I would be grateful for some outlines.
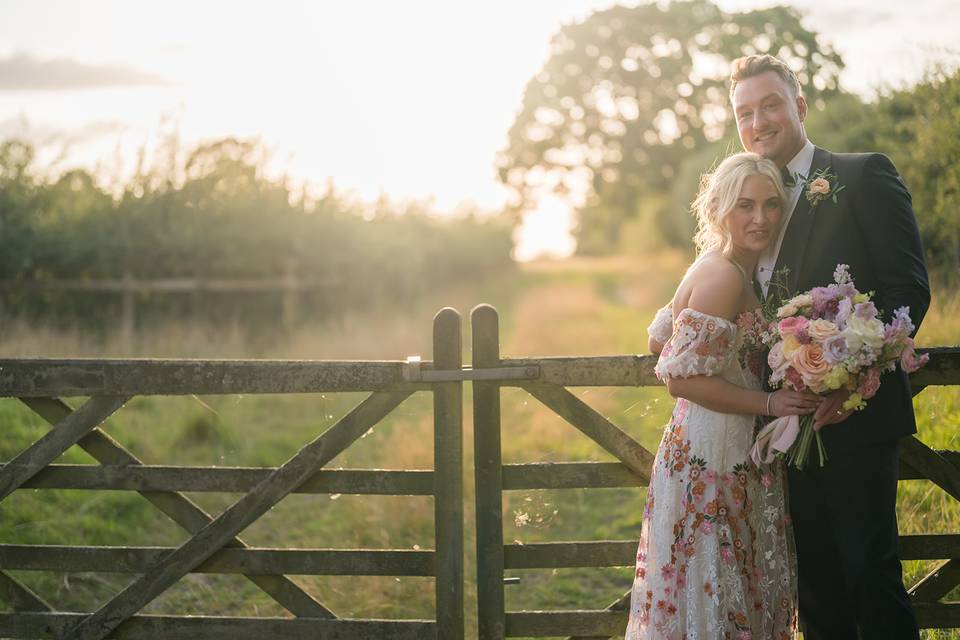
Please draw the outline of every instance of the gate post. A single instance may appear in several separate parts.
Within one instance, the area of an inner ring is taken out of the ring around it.
[[[475,380],[473,384],[474,446],[476,494],[478,640],[502,640],[505,636],[505,607],[503,581],[504,557],[502,514],[502,491],[500,423],[500,384],[495,381]],[[471,311],[472,343],[472,364],[474,369],[496,367],[500,365],[498,313],[492,305],[480,304]]]
[[[464,636],[464,560],[463,483],[462,382],[454,381],[433,384],[434,412],[434,463],[435,551],[436,555],[435,578],[437,638],[462,640]],[[435,369],[460,371],[462,362],[461,317],[455,309],[447,307],[440,310],[434,318],[433,345],[433,363]]]

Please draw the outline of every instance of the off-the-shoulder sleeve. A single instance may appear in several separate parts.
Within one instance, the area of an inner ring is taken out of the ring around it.
[[[728,320],[688,308],[681,311],[673,325],[673,333],[665,343],[654,370],[659,379],[705,375],[714,375],[723,371],[735,356],[736,324]]]
[[[671,337],[673,329],[672,304],[669,304],[659,309],[647,329],[648,335],[654,340],[662,345],[666,343]]]

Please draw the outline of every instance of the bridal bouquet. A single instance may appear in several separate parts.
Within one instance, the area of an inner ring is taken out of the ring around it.
[[[850,396],[843,406],[845,410],[861,410],[879,389],[881,373],[894,370],[898,363],[909,374],[927,363],[929,356],[916,354],[911,334],[914,329],[907,306],[897,309],[890,323],[883,324],[869,294],[857,291],[846,266],[841,263],[834,272],[835,283],[825,287],[816,287],[787,301],[778,308],[765,333],[765,342],[770,349],[767,360],[771,372],[769,380],[771,386],[824,394],[840,389],[850,390]],[[819,432],[814,432],[812,415],[780,417],[761,429],[750,455],[756,463],[771,462],[776,454],[785,455],[788,463],[800,470],[808,462],[812,441],[816,440],[821,467],[827,458]]]

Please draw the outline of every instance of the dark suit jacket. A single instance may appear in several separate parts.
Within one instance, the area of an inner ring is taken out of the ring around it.
[[[862,292],[875,291],[873,300],[886,322],[895,308],[908,305],[914,325],[918,328],[930,302],[930,290],[921,241],[908,190],[892,163],[886,156],[877,153],[835,154],[818,147],[815,152],[810,174],[821,168],[829,168],[836,177],[835,184],[846,186],[837,196],[837,204],[826,198],[813,207],[802,193],[786,230],[775,268],[790,267],[789,288],[792,294],[833,283],[833,272],[839,263],[847,264],[857,289]],[[856,412],[845,422],[825,427],[822,434],[827,453],[846,449],[867,443],[893,440],[917,432],[908,378],[899,368],[881,377],[881,388],[864,410]]]

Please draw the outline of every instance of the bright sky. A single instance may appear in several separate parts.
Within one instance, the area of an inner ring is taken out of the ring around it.
[[[277,168],[321,186],[328,179],[364,198],[433,198],[438,210],[452,210],[467,200],[492,211],[504,204],[506,193],[496,180],[493,167],[494,153],[503,146],[526,83],[545,61],[549,39],[562,25],[614,4],[599,0],[488,0],[484,3],[455,0],[272,2],[87,0],[3,0],[0,28],[0,140],[20,135],[47,147],[47,154],[60,154],[68,140],[63,166],[87,165],[109,170],[132,160],[140,145],[156,141],[163,122],[177,122],[184,143],[230,135],[261,138],[273,151]],[[847,64],[843,84],[868,96],[874,86],[910,83],[934,60],[957,61],[960,55],[953,43],[960,23],[960,3],[955,0],[837,0],[803,4],[807,23],[842,54]],[[519,236],[518,258],[525,259],[545,251],[563,256],[573,250],[568,210],[554,201],[530,216]],[[725,10],[739,10],[774,4],[757,0],[719,0]]]

